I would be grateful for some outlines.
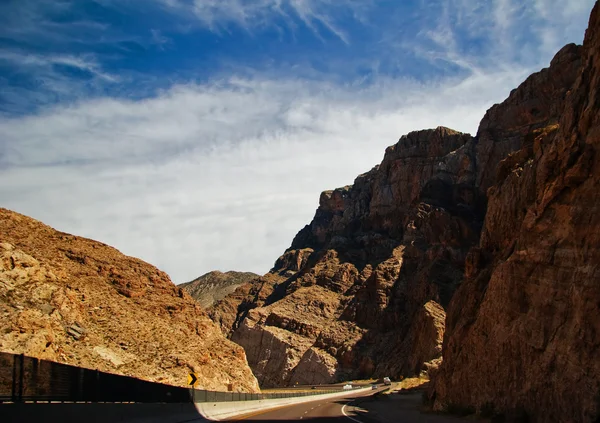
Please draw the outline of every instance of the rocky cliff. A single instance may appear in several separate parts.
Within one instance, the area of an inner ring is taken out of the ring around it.
[[[494,183],[488,192],[488,209],[480,241],[469,255],[467,276],[450,304],[444,346],[444,360],[431,395],[436,409],[460,408],[502,414],[524,421],[564,421],[591,422],[600,420],[600,100],[600,8],[597,3],[592,13],[582,49],[571,48],[578,57],[576,79],[568,85],[569,79],[556,81],[566,88],[565,95],[553,101],[551,113],[556,117],[549,124],[527,129],[521,139],[520,148],[504,159],[488,179]],[[563,66],[561,57],[554,60]]]
[[[224,337],[218,328],[187,293],[174,285],[166,274],[140,260],[125,256],[115,249],[101,243],[60,232],[32,219],[5,209],[0,209],[0,351],[32,356],[64,363],[176,385],[186,386],[188,372],[194,371],[199,375],[200,387],[216,390],[227,390],[227,384],[232,383],[236,391],[255,392],[259,390],[257,382],[248,366],[244,350]]]
[[[209,313],[235,341],[245,348],[249,362],[261,385],[266,387],[297,383],[321,383],[356,377],[409,376],[436,369],[440,362],[446,308],[467,274],[469,278],[480,257],[469,252],[479,245],[488,207],[488,188],[494,184],[498,173],[513,172],[507,161],[521,160],[510,154],[531,145],[533,134],[546,133],[558,124],[569,90],[579,74],[581,63],[581,47],[569,45],[558,52],[549,67],[529,77],[503,103],[495,105],[486,113],[475,137],[442,127],[409,133],[387,149],[381,164],[356,179],[353,185],[322,193],[314,220],[297,234],[290,247],[277,261],[273,269],[262,278],[244,286],[214,306]],[[515,228],[499,214],[505,231]],[[490,202],[516,200],[505,193],[506,198],[498,200],[492,194]]]
[[[219,271],[211,271],[189,282],[178,285],[190,294],[205,309],[210,307],[217,301],[234,292],[236,288],[245,283],[259,277],[259,275],[249,272],[245,272],[229,271],[224,273]]]
[[[382,164],[357,178],[354,185],[322,193],[314,221],[296,236],[290,249],[279,259],[269,274],[217,304],[210,312],[231,334],[231,339],[245,347],[251,367],[263,387],[297,383],[323,383],[346,378],[420,373],[439,358],[443,333],[444,309],[461,277],[464,258],[468,250],[477,240],[483,217],[483,207],[475,183],[471,160],[463,160],[472,136],[441,127],[436,129],[410,133],[387,150]]]

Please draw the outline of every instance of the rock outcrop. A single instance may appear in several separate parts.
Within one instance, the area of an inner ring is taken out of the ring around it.
[[[313,222],[298,233],[288,251],[278,259],[270,273],[252,283],[243,286],[209,310],[209,314],[246,350],[249,362],[261,385],[267,387],[298,383],[323,383],[355,377],[414,375],[439,362],[443,332],[444,310],[462,276],[466,253],[478,241],[485,205],[475,184],[474,141],[472,136],[441,127],[409,134],[387,150],[382,164],[356,179],[354,185],[323,193]]]
[[[224,273],[219,271],[211,271],[189,282],[178,285],[189,293],[205,309],[210,307],[217,301],[234,292],[236,288],[247,282],[259,277],[259,275],[249,272],[245,272],[229,271]]]
[[[582,48],[567,46],[554,60],[552,66],[564,66],[566,56],[577,55],[578,70],[574,82],[569,78],[554,79],[556,87],[563,83],[564,96],[555,98],[548,111],[554,118],[526,130],[520,138],[521,147],[502,161],[493,175],[490,169],[486,178],[495,182],[488,192],[488,208],[480,243],[469,253],[467,276],[450,304],[443,350],[444,359],[431,396],[437,409],[461,408],[490,414],[495,413],[523,421],[561,421],[594,422],[600,419],[600,199],[600,22],[600,7],[597,3],[593,10]]]
[[[578,77],[581,65],[581,47],[570,44],[557,53],[550,66],[530,76],[503,103],[495,105],[486,113],[475,137],[442,127],[409,133],[387,149],[381,164],[356,179],[353,185],[322,193],[314,220],[297,234],[290,247],[267,275],[238,289],[208,311],[230,337],[245,348],[249,363],[262,386],[269,387],[283,384],[328,382],[356,377],[411,376],[426,372],[433,373],[440,363],[446,309],[465,277],[470,278],[486,260],[487,254],[477,254],[484,225],[493,216],[488,212],[488,189],[495,183],[497,174],[511,174],[528,156],[518,152],[531,147],[535,134],[547,133],[558,124],[570,88]],[[496,195],[493,187],[490,196],[492,214],[495,201],[514,202],[531,192],[518,189]],[[516,226],[502,214],[509,211],[507,207],[497,214],[499,229],[513,233]],[[485,232],[482,237],[490,240],[502,235]],[[512,216],[521,216],[523,209],[511,209]]]
[[[0,351],[32,356],[68,364],[185,387],[189,371],[197,372],[200,387],[216,390],[226,390],[230,382],[236,391],[256,392],[260,389],[247,363],[244,350],[236,344],[227,340],[194,300],[183,290],[175,286],[166,274],[144,262],[124,255],[105,244],[60,232],[32,219],[5,209],[0,209],[0,335]]]

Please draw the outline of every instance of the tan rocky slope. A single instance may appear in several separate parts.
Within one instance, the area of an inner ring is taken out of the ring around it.
[[[256,380],[248,366],[243,349],[225,338],[217,327],[186,292],[173,284],[165,273],[142,261],[124,255],[115,249],[98,242],[60,232],[33,219],[4,209],[0,209],[0,344],[0,351],[17,353],[108,372],[133,376],[143,379],[184,386],[189,372],[196,371],[202,388],[227,391],[227,384],[232,383],[236,391],[255,392],[259,390]]]
[[[564,101],[556,103],[557,123],[527,133],[519,149],[500,163],[489,196],[488,210],[480,242],[469,254],[466,278],[450,304],[444,348],[444,361],[431,394],[436,408],[459,408],[499,413],[526,421],[600,422],[600,75],[600,6],[596,3],[580,54],[580,65],[575,82],[569,86]]]
[[[217,301],[234,292],[236,288],[243,284],[259,277],[259,275],[249,272],[245,272],[229,271],[224,273],[219,271],[211,271],[189,282],[177,285],[184,289],[206,309],[211,306]]]
[[[476,137],[442,127],[410,133],[388,148],[381,164],[356,179],[353,185],[322,193],[314,220],[298,233],[290,247],[266,276],[240,287],[208,312],[235,341],[245,348],[249,362],[261,385],[266,387],[297,383],[319,383],[355,377],[414,375],[437,366],[440,358],[444,331],[445,309],[464,277],[469,250],[478,244],[485,217],[488,187],[494,182],[497,165],[512,152],[521,148],[528,133],[557,124],[569,87],[576,79],[580,66],[580,46],[568,45],[557,54],[549,67],[531,76],[512,92],[507,100],[491,108],[482,120]]]

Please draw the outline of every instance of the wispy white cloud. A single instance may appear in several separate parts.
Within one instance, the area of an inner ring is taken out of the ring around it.
[[[561,5],[557,0],[537,0],[520,9],[516,0],[504,0],[510,12],[503,12],[482,0],[441,0],[421,15],[407,17],[387,16],[385,36],[377,46],[380,55],[367,58],[377,70],[377,60],[395,56],[402,62],[406,48],[434,62],[444,61],[460,68],[462,72],[416,78],[375,72],[368,85],[357,79],[341,83],[334,77],[305,68],[243,72],[241,66],[227,75],[215,75],[205,84],[180,82],[149,98],[138,100],[101,97],[48,107],[33,115],[0,119],[0,196],[2,205],[37,218],[62,230],[100,240],[167,270],[180,283],[212,269],[266,271],[289,244],[297,231],[312,218],[320,191],[351,183],[355,177],[380,161],[385,148],[407,131],[443,125],[473,133],[486,108],[502,99],[531,72],[547,65],[555,51],[567,42],[581,40],[592,1],[574,1],[562,6],[562,13],[550,12]],[[334,1],[259,0],[251,7],[243,0],[205,1],[161,0],[161,5],[178,17],[182,10],[193,14],[195,21],[219,32],[233,23],[251,31],[282,18],[291,27],[300,23],[353,44],[352,34],[336,22]],[[60,64],[90,71],[101,84],[115,84],[102,77],[106,72],[93,56],[23,54],[3,59],[23,62],[20,66],[44,69]],[[57,92],[79,89],[74,83],[48,73],[45,81]],[[412,20],[416,20],[421,31],[412,34],[388,23]],[[349,4],[364,25],[374,25],[358,2]],[[339,66],[364,66],[358,59]]]
[[[104,61],[106,57],[96,52],[96,48],[103,48],[108,45],[117,46],[119,42],[132,39],[111,28],[107,23],[94,21],[76,9],[82,4],[72,0],[21,0],[17,2],[0,2],[0,33],[3,40],[3,47],[0,55],[0,113],[9,114],[18,114],[35,110],[45,104],[69,101],[87,96],[91,94],[104,92],[104,88],[122,82],[122,78],[106,70]]]
[[[537,36],[540,41],[540,48],[546,52],[552,52],[557,44],[563,42],[562,36],[566,36],[572,39],[578,36],[578,39],[582,39],[581,23],[587,24],[587,18],[594,2],[590,0],[574,0],[570,1],[554,0],[534,0],[531,9],[531,14],[541,21],[545,23],[544,25],[534,25],[531,29]]]
[[[422,9],[417,18],[421,24],[421,28],[416,37],[405,36],[399,41],[404,49],[410,50],[432,62],[443,61],[470,72],[477,72],[486,68],[490,69],[515,63],[533,67],[540,65],[565,44],[569,42],[581,42],[585,25],[594,0],[574,0],[567,2],[561,2],[557,0],[537,0],[526,2],[519,0],[435,0],[431,3],[431,8]],[[435,8],[438,13],[430,13]]]
[[[165,46],[171,43],[171,39],[163,35],[162,34],[160,30],[156,29],[151,29],[151,42],[155,45],[161,50],[165,48]]]
[[[71,101],[85,96],[92,91],[101,92],[107,84],[112,85],[120,83],[120,77],[105,71],[92,55],[87,54],[78,56],[63,54],[37,54],[6,50],[0,53],[0,67],[6,69],[12,69],[12,72],[28,78],[29,82],[23,86],[11,87],[7,90],[8,81],[4,80],[2,73],[0,73],[0,84],[5,87],[0,93],[0,113],[9,114],[20,114],[26,111],[30,111],[36,107],[51,102]]]
[[[73,18],[67,21],[55,20],[53,18],[73,11],[77,5],[76,0],[20,0],[16,2],[0,2],[0,24],[2,24],[2,34],[5,38],[28,45],[41,43],[46,46],[57,43],[71,42],[75,40],[81,43],[105,41],[120,34],[110,31],[107,24],[84,18]]]
[[[8,61],[20,67],[20,69],[29,68],[37,68],[33,71],[38,73],[40,68],[44,68],[46,72],[52,71],[52,66],[56,65],[60,65],[88,72],[93,76],[109,82],[118,82],[118,77],[102,71],[101,67],[95,59],[89,55],[78,56],[68,55],[57,55],[53,54],[45,55],[17,52],[19,51],[2,51],[0,54],[0,61]]]
[[[355,177],[380,161],[385,147],[410,130],[444,125],[473,132],[490,101],[500,100],[522,77],[520,73],[505,72],[426,86],[409,80],[383,80],[365,90],[313,81],[291,80],[231,80],[207,86],[187,85],[175,87],[159,96],[140,102],[104,99],[51,110],[41,115],[0,121],[0,130],[4,135],[0,185],[2,205],[33,216],[60,229],[106,242],[163,268],[179,283],[215,268],[266,271],[288,245],[297,231],[312,218],[320,191],[351,183]]]
[[[170,10],[177,13],[191,13],[204,26],[216,32],[227,30],[228,25],[234,24],[250,32],[257,28],[262,28],[273,25],[275,20],[282,19],[287,23],[290,29],[294,29],[299,21],[312,30],[315,35],[322,39],[322,31],[329,32],[348,45],[351,41],[349,35],[336,23],[335,15],[341,11],[352,12],[358,17],[357,11],[365,8],[365,3],[371,3],[370,1],[362,2],[343,0],[203,0],[157,0]]]

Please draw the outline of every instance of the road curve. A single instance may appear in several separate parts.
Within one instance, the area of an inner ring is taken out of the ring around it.
[[[380,387],[380,389],[367,392],[357,393],[350,393],[346,396],[328,399],[322,399],[294,405],[284,406],[280,408],[261,412],[257,412],[229,420],[230,422],[239,421],[265,422],[278,421],[296,421],[300,422],[309,421],[317,421],[320,423],[328,423],[332,422],[339,423],[367,423],[350,408],[344,406],[359,397],[369,396],[385,389]]]

